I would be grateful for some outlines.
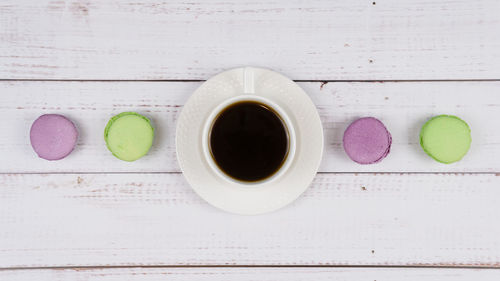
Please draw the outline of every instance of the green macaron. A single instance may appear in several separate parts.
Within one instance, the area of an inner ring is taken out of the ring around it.
[[[461,160],[469,150],[471,143],[471,130],[467,123],[458,117],[450,115],[440,115],[430,119],[430,120],[425,123],[420,132],[420,143],[424,151],[430,156],[439,162],[447,164]]]
[[[134,161],[147,154],[152,145],[154,137],[154,130],[151,125],[150,120],[143,116],[134,112],[123,112],[111,118],[106,127],[104,133],[104,138],[107,146],[114,156],[125,161]]]

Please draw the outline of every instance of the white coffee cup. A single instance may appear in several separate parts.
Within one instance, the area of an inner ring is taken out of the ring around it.
[[[274,181],[281,177],[287,170],[290,166],[295,155],[296,145],[296,134],[291,120],[288,115],[279,105],[267,98],[254,94],[254,81],[252,68],[248,67],[244,71],[244,86],[241,94],[230,98],[222,102],[212,110],[203,127],[202,132],[202,148],[205,159],[210,167],[217,176],[232,183],[236,183],[249,186],[256,186]],[[280,117],[286,128],[288,139],[288,152],[284,161],[280,168],[271,176],[262,180],[251,182],[241,181],[231,177],[220,169],[212,155],[210,145],[210,138],[211,130],[215,120],[222,111],[231,105],[237,103],[245,101],[256,102],[265,105],[273,110]]]

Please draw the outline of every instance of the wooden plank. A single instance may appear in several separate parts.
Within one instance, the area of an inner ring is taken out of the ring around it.
[[[309,189],[293,204],[273,213],[259,216],[241,216],[228,214],[211,207],[195,194],[180,174],[66,174],[60,175],[15,174],[0,176],[0,267],[160,265],[397,265],[412,266],[477,266],[500,267],[500,187],[500,176],[492,174],[319,174]]]
[[[500,271],[496,270],[474,269],[419,269],[397,268],[393,269],[385,268],[115,268],[111,269],[65,269],[31,270],[0,271],[1,280],[17,281],[26,280],[49,281],[83,280],[90,281],[118,281],[127,280],[134,281],[138,280],[143,281],[177,280],[202,281],[200,280],[243,281],[257,280],[266,281],[288,281],[311,280],[321,281],[325,280],[371,281],[375,280],[384,281],[468,281],[472,280],[491,281],[497,281],[500,277]]]
[[[103,1],[4,0],[0,5],[0,79],[205,79],[225,69],[246,65],[263,66],[277,70],[295,79],[328,80],[363,79],[500,79],[500,16],[500,2],[495,0],[478,0],[471,4],[469,0],[439,1],[415,0],[410,2],[394,0],[372,1],[244,1],[163,1],[155,0],[135,1],[125,0]]]
[[[0,117],[4,126],[0,133],[0,153],[5,161],[0,161],[0,172],[179,172],[175,154],[175,123],[184,103],[201,82],[0,82]],[[500,82],[378,83],[329,83],[309,82],[299,84],[310,96],[317,107],[323,123],[325,139],[324,159],[319,171],[326,172],[500,172],[500,129],[493,125],[499,115],[500,101]],[[450,165],[437,163],[425,154],[420,147],[418,136],[420,128],[431,116],[444,113],[459,115],[470,124],[473,134],[472,148],[461,162]],[[151,118],[156,129],[156,138],[152,150],[147,156],[133,163],[117,160],[108,152],[103,139],[104,126],[112,115],[128,110],[137,111]],[[390,130],[394,141],[391,153],[383,162],[375,165],[359,165],[351,161],[344,152],[341,143],[344,130],[356,118],[370,115],[381,119]],[[80,139],[76,149],[69,157],[61,161],[47,161],[37,158],[29,143],[29,130],[33,120],[43,113],[62,113],[74,120],[80,131]]]

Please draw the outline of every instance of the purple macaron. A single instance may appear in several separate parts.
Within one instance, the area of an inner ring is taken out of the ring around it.
[[[78,136],[78,131],[72,121],[61,115],[55,114],[47,114],[41,116],[35,120],[31,127],[30,134],[31,145],[40,158],[48,160],[58,160],[63,158],[70,154],[74,148],[76,144]]]
[[[387,129],[381,121],[372,117],[364,117],[366,118],[361,118],[351,123],[344,133],[343,140],[344,149],[348,156],[354,161],[360,164],[371,164],[379,162],[385,158],[389,154],[392,141],[391,135]]]

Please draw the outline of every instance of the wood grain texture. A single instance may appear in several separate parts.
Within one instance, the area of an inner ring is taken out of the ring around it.
[[[0,153],[5,161],[0,162],[0,172],[144,172],[179,172],[175,151],[175,128],[177,117],[190,94],[202,83],[200,82],[33,82],[0,82],[0,116],[3,128],[0,132]],[[332,83],[307,82],[298,84],[310,95],[318,110],[323,123],[325,139],[325,146],[321,172],[500,172],[500,127],[492,126],[500,112],[500,82],[378,83]],[[438,114],[456,114],[468,122],[472,129],[473,143],[470,151],[462,161],[451,165],[437,163],[425,154],[420,147],[418,134],[421,126],[431,117]],[[113,157],[106,148],[103,138],[104,127],[111,116],[124,111],[136,111],[152,119],[156,132],[155,143],[147,156],[133,163],[121,161]],[[359,165],[351,161],[344,152],[341,143],[344,130],[355,119],[363,116],[375,116],[384,122],[393,136],[393,144],[390,155],[377,165]],[[74,120],[80,132],[80,138],[76,150],[67,158],[61,161],[46,161],[37,157],[29,144],[29,130],[32,123],[38,116],[45,113],[62,113]]]
[[[293,204],[273,213],[259,216],[241,216],[228,214],[210,206],[194,193],[180,174],[82,174],[44,175],[13,174],[0,176],[0,267],[83,266],[136,265],[356,265],[477,266],[500,267],[500,187],[500,176],[491,174],[319,174],[309,189]]]
[[[500,277],[500,270],[442,269],[391,269],[383,268],[379,269],[371,268],[174,268],[170,269],[158,268],[117,268],[113,269],[84,269],[30,270],[0,271],[0,279],[11,281],[22,281],[26,280],[49,281],[83,280],[88,281],[158,281],[162,280],[197,281],[213,280],[230,281],[238,280],[243,281],[257,280],[262,281],[292,281],[307,280],[324,281],[328,280],[349,281],[437,281],[469,281],[473,280],[490,281],[497,281]]]
[[[170,1],[149,0],[141,1],[119,0],[107,1],[63,0],[4,0],[0,5],[0,79],[205,79],[225,69],[247,65],[270,67],[295,79],[320,80],[371,79],[500,79],[500,16],[500,2],[496,0],[476,0],[431,1],[425,0],[402,1],[398,0],[312,1]]]
[[[280,265],[467,266],[500,268],[500,129],[495,125],[500,113],[500,82],[340,83],[301,82],[300,86],[310,95],[320,114],[325,131],[325,155],[319,173],[310,188],[292,205],[268,215],[250,217],[231,215],[211,207],[193,192],[180,173],[175,156],[175,121],[189,95],[202,83],[185,80],[202,80],[229,68],[250,65],[272,68],[296,80],[500,80],[500,0],[407,1],[391,0],[313,1],[165,1],[7,0],[0,2],[0,79],[71,80],[182,80],[186,82],[72,82],[0,81],[0,155],[0,276],[0,280],[210,280],[382,280],[425,281],[500,280],[500,270],[389,268],[88,268],[11,270],[24,267],[127,266]],[[460,162],[449,166],[437,163],[424,154],[418,144],[418,130],[429,117],[442,113],[460,116],[472,126],[473,144],[469,154]],[[113,158],[104,146],[103,129],[110,117],[128,109],[151,117],[157,133],[152,151],[138,162],[128,163]],[[354,118],[372,115],[384,121],[394,139],[391,155],[378,165],[360,166],[349,160],[341,147],[342,132]],[[42,113],[62,113],[74,120],[81,134],[76,150],[64,161],[50,162],[38,159],[29,145],[29,126]]]

